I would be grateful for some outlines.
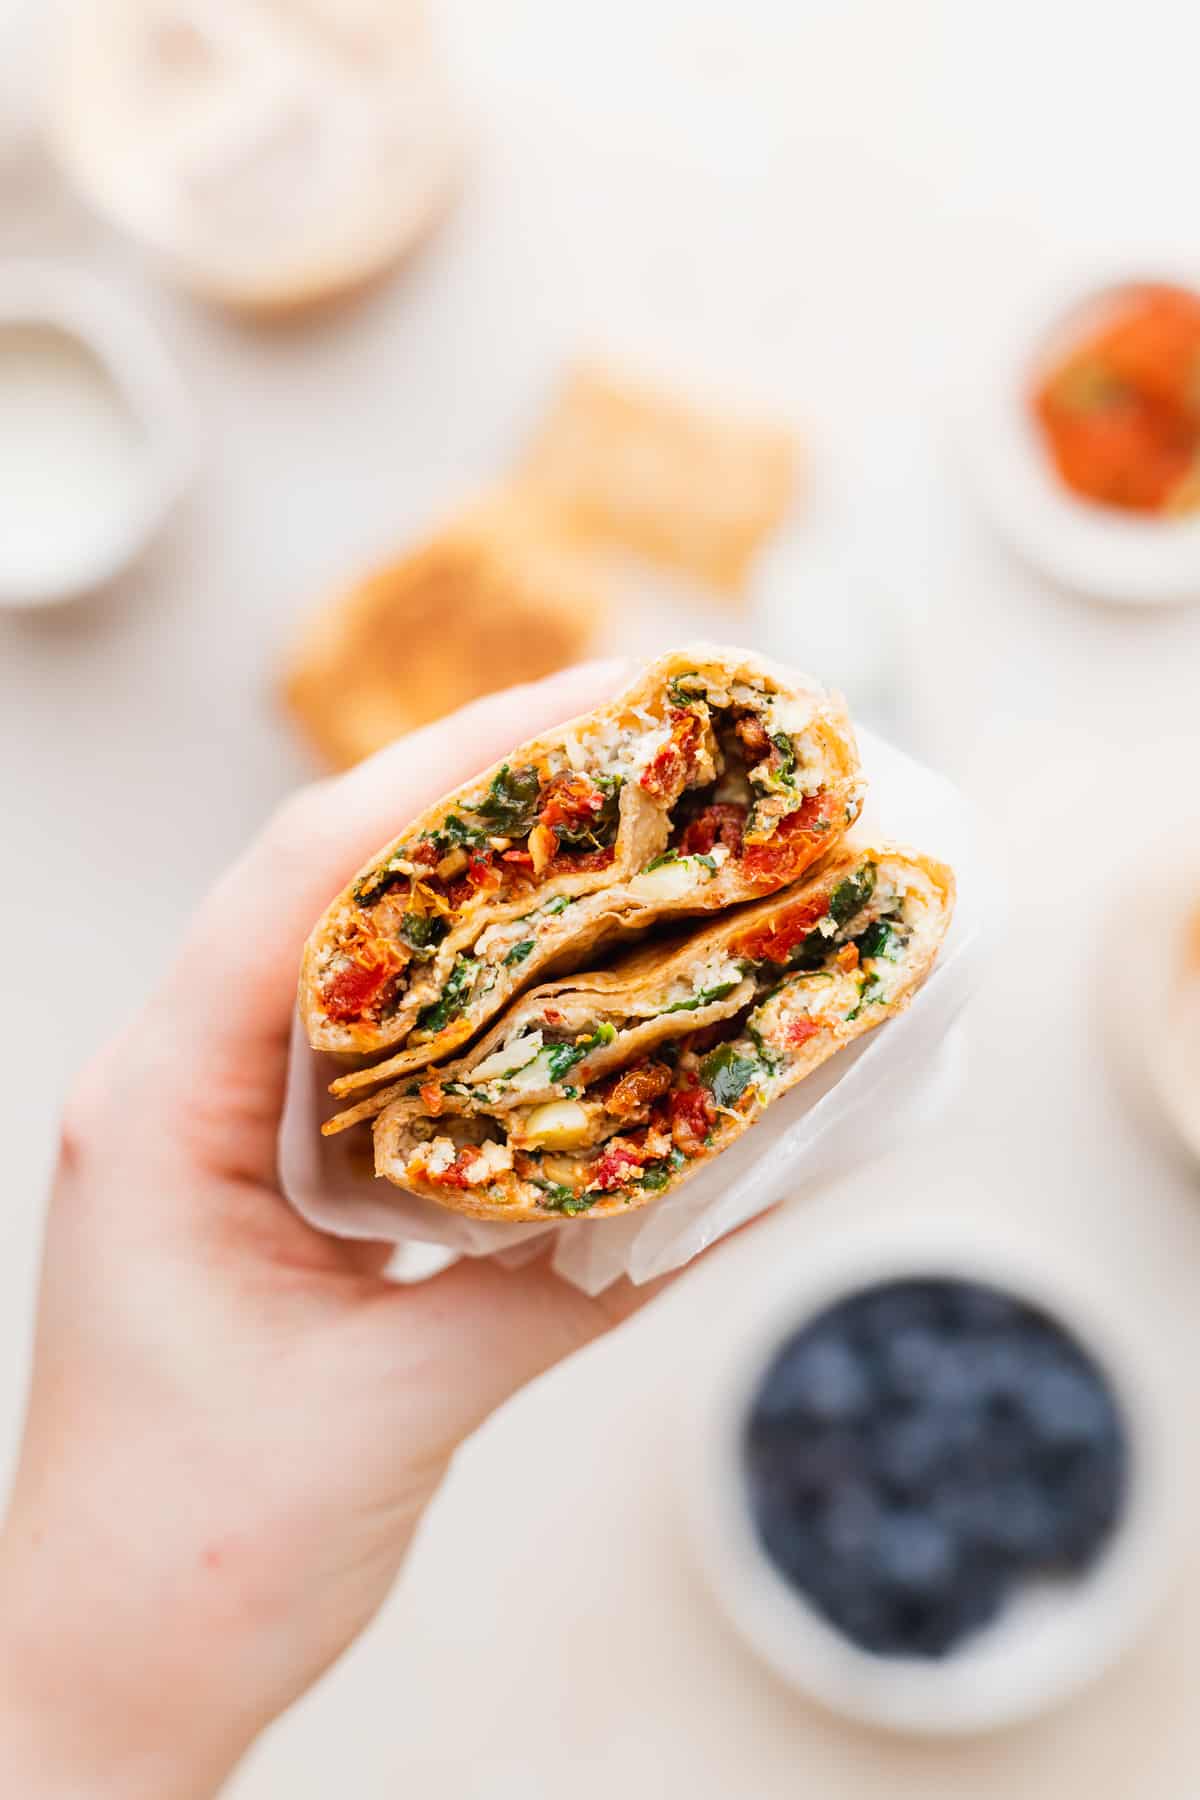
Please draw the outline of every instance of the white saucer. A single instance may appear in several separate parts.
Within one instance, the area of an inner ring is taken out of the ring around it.
[[[1086,326],[1090,314],[1112,302],[1125,289],[1153,281],[1200,290],[1200,268],[1181,269],[1161,259],[1150,258],[1135,265],[1078,269],[1045,285],[990,345],[973,347],[974,366],[957,434],[961,458],[984,510],[1016,551],[1057,583],[1094,599],[1124,605],[1186,604],[1200,599],[1200,517],[1150,519],[1090,504],[1072,495],[1056,475],[1028,402],[1037,371],[1056,344]]]

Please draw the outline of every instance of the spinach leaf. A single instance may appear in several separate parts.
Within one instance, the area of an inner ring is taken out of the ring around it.
[[[493,779],[487,794],[474,810],[489,823],[493,832],[511,836],[522,835],[530,829],[536,816],[541,784],[539,773],[534,767],[527,765],[514,769],[505,763]]]
[[[546,1047],[542,1053],[545,1057],[548,1076],[552,1082],[556,1082],[594,1049],[615,1039],[616,1029],[611,1023],[606,1022],[599,1025],[593,1033],[581,1042],[552,1044]]]
[[[424,916],[411,912],[405,914],[401,921],[399,932],[401,940],[411,948],[417,961],[428,961],[433,955],[436,948],[448,934],[449,926],[445,919],[437,915]]]
[[[844,1016],[847,1023],[856,1020],[867,1005],[882,1002],[882,982],[878,976],[872,975],[860,980],[858,991],[859,996],[856,1006]]]
[[[667,1185],[672,1175],[685,1165],[687,1158],[678,1148],[673,1148],[668,1157],[644,1165],[639,1180],[639,1185],[654,1191],[659,1191]]]
[[[702,1079],[712,1092],[715,1103],[723,1107],[732,1107],[759,1071],[760,1066],[756,1059],[738,1055],[733,1043],[725,1043],[713,1052],[701,1065]]]
[[[686,675],[672,678],[668,685],[668,696],[673,705],[686,708],[689,704],[699,701],[705,701],[707,697],[706,690],[699,688],[689,688],[684,685],[688,679]]]
[[[678,1002],[664,1009],[660,1017],[679,1012],[697,1010],[708,1003],[725,997],[736,989],[740,983],[740,978],[697,993],[690,999]]]
[[[543,907],[539,909],[539,915],[548,917],[562,914],[572,902],[572,897],[560,895],[550,901]]]
[[[486,842],[486,833],[468,824],[456,815],[452,814],[447,816],[438,830],[427,835],[427,840],[432,843],[441,856],[456,848],[478,848]]]
[[[678,849],[670,849],[647,864],[642,873],[648,873],[661,867],[678,863],[682,861],[693,861],[705,867],[710,873],[710,879],[718,874],[719,866],[713,856],[707,853],[691,853],[683,857]]]
[[[600,1196],[599,1194],[577,1193],[567,1185],[531,1178],[544,1195],[541,1205],[544,1210],[559,1212],[571,1216],[590,1210]]]
[[[360,906],[371,906],[389,890],[410,878],[390,861],[365,874],[353,888],[353,898]],[[404,853],[402,849],[395,853],[398,858],[403,857]]]
[[[535,947],[535,940],[529,939],[517,943],[510,950],[504,960],[506,966],[516,966],[523,962]]]
[[[818,929],[814,929],[804,937],[788,959],[787,968],[805,971],[813,971],[821,967],[835,944],[835,939],[828,937]]]
[[[477,959],[461,954],[454,965],[438,1000],[420,1011],[416,1021],[416,1028],[425,1031],[438,1032],[462,1012],[468,1002],[475,975],[479,967]]]
[[[796,767],[796,757],[791,737],[786,732],[772,733],[770,741],[778,754],[779,760],[777,768],[772,772],[775,779],[782,785],[789,788],[795,788],[794,775]]]
[[[766,1045],[762,1035],[752,1022],[748,1021],[743,1029],[754,1045],[760,1061],[768,1074],[775,1074],[781,1066],[782,1058]]]
[[[619,800],[622,778],[600,773],[592,779],[604,798],[600,810],[572,824],[564,822],[554,826],[554,832],[561,846],[573,848],[609,848],[616,838],[619,823]]]
[[[874,891],[876,875],[875,865],[869,862],[837,884],[832,893],[830,903],[830,913],[837,924],[844,925],[866,905]]]
[[[901,943],[892,921],[881,919],[873,922],[855,940],[861,958],[882,957],[893,962],[899,959]]]

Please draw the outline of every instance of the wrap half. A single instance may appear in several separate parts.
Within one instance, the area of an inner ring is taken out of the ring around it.
[[[302,1013],[312,1047],[361,1060],[394,1054],[342,1075],[332,1085],[336,1094],[365,1090],[446,1056],[472,1037],[539,974],[582,965],[604,943],[664,918],[718,911],[791,884],[838,841],[861,810],[863,787],[852,729],[841,698],[740,651],[700,647],[665,655],[611,703],[525,745],[426,811],[366,865],[323,915],[307,944],[299,983]]]
[[[644,1205],[681,1184],[755,1123],[768,1106],[846,1045],[903,1009],[934,963],[952,915],[955,884],[950,869],[910,850],[842,847],[810,881],[702,929],[681,943],[646,946],[613,968],[545,984],[519,1001],[469,1055],[446,1068],[426,1071],[329,1122],[327,1132],[354,1123],[385,1103],[374,1125],[376,1172],[394,1183],[475,1217],[540,1222],[574,1216],[605,1217]]]

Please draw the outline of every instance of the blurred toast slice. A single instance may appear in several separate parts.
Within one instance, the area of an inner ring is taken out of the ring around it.
[[[568,374],[517,470],[517,481],[582,541],[632,551],[671,571],[695,578],[731,596],[741,595],[755,551],[793,506],[800,452],[794,436],[782,426],[738,418],[688,401],[595,364],[581,363]]]
[[[586,558],[514,502],[492,500],[455,519],[403,557],[372,572],[326,604],[305,626],[289,657],[281,684],[285,704],[323,760],[334,768],[347,767],[406,731],[430,722],[477,697],[515,683],[537,679],[579,659],[591,641],[605,604]]]

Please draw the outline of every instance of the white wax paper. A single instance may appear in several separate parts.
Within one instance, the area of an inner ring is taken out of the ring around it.
[[[941,1110],[962,1048],[949,1033],[974,981],[982,932],[983,890],[966,802],[953,784],[866,731],[857,733],[870,791],[855,840],[892,839],[950,863],[959,879],[956,915],[933,972],[905,1012],[841,1052],[766,1111],[759,1123],[677,1191],[625,1216],[590,1220],[585,1214],[544,1226],[472,1220],[373,1176],[371,1134],[366,1126],[323,1139],[318,1125],[339,1108],[326,1089],[338,1066],[310,1050],[296,1020],[278,1149],[280,1180],[288,1200],[310,1223],[336,1236],[441,1246],[451,1252],[520,1262],[548,1250],[557,1274],[592,1295],[623,1275],[640,1284],[684,1265],[712,1242],[784,1198],[865,1161]]]

